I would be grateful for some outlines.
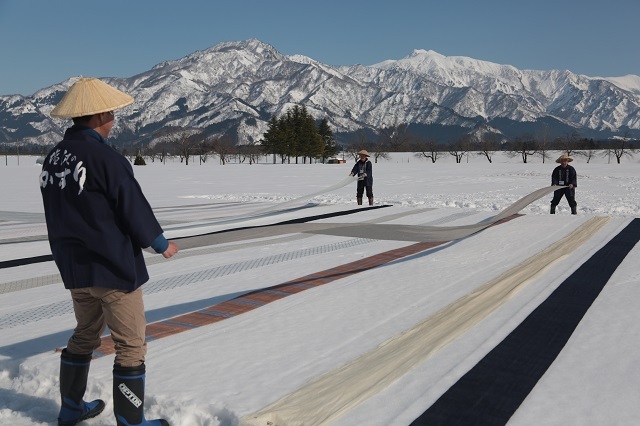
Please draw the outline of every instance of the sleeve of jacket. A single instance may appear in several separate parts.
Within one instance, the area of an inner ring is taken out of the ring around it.
[[[112,183],[113,197],[118,218],[125,231],[138,246],[142,248],[149,247],[154,241],[163,231],[156,218],[151,207],[143,193],[141,188],[134,176],[132,165],[123,156],[122,159],[114,169],[112,175],[116,181]]]
[[[570,182],[569,183],[573,184],[574,187],[577,187],[577,173],[575,169],[571,166]]]
[[[557,174],[558,168],[557,166],[553,171],[551,175],[551,184],[552,186],[557,185],[559,184],[558,173]]]

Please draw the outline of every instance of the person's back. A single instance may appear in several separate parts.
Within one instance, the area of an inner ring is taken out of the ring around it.
[[[162,231],[133,174],[132,167],[127,159],[100,140],[100,135],[88,128],[81,126],[73,126],[65,132],[65,137],[45,158],[40,180],[50,243],[53,255],[67,288],[91,287],[97,282],[107,283],[109,288],[133,290],[149,279],[140,247],[148,247]]]

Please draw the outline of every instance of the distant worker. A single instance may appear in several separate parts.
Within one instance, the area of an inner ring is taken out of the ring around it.
[[[556,207],[565,195],[573,215],[577,214],[577,204],[575,200],[575,189],[577,186],[577,174],[575,168],[568,164],[574,160],[569,155],[563,154],[555,162],[561,164],[553,170],[552,177],[552,185],[557,186],[563,186],[564,188],[554,191],[554,195],[551,202],[550,213],[555,215]]]
[[[150,247],[168,259],[178,252],[177,244],[166,240],[159,224],[135,177],[130,162],[107,144],[106,140],[114,124],[114,111],[134,102],[132,97],[95,78],[82,78],[73,84],[59,103],[51,112],[51,117],[72,118],[74,125],[67,129],[62,140],[53,148],[44,161],[40,181],[50,248],[66,289],[70,291],[77,325],[61,354],[60,377],[61,407],[58,418],[58,426],[71,426],[102,413],[105,404],[103,400],[84,401],[92,353],[101,345],[101,336],[108,326],[116,351],[113,369],[113,408],[118,426],[167,426],[168,422],[163,419],[147,421],[143,413],[144,399],[146,340],[146,323],[141,286],[149,279],[142,248]]]
[[[369,205],[373,205],[373,192],[372,187],[373,187],[372,164],[368,159],[370,154],[365,150],[358,151],[359,159],[352,169],[350,176],[358,176],[357,187],[357,204],[362,206],[362,198],[366,188]]]

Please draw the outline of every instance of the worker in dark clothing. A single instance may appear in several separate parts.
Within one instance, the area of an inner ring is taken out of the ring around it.
[[[368,198],[369,205],[373,205],[373,192],[372,187],[373,187],[372,164],[368,159],[370,154],[365,150],[358,151],[359,159],[352,169],[350,176],[358,176],[357,187],[357,204],[362,206],[362,198],[365,191]]]
[[[116,352],[113,370],[113,394],[114,412],[118,426],[169,426],[165,419],[146,420],[143,413],[146,345],[146,322],[141,287],[149,278],[141,249],[150,247],[168,259],[178,252],[177,244],[166,240],[159,224],[135,177],[130,162],[105,142],[114,124],[114,111],[134,102],[132,97],[97,79],[81,77],[68,91],[51,113],[53,117],[73,119],[73,124],[44,160],[40,181],[50,247],[65,287],[70,291],[77,325],[61,356],[60,377],[61,407],[58,418],[58,426],[71,426],[100,414],[106,405],[103,400],[84,401],[92,353],[101,345],[101,336],[108,325]]]
[[[577,204],[575,200],[575,189],[577,186],[577,174],[575,168],[568,164],[574,160],[569,155],[563,154],[555,161],[561,164],[553,170],[552,177],[552,185],[557,186],[562,186],[563,188],[555,191],[551,202],[550,213],[555,215],[556,207],[565,195],[573,215],[577,214]]]

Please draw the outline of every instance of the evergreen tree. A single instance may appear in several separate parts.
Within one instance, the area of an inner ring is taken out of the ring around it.
[[[283,163],[288,158],[295,157],[297,163],[300,156],[306,164],[306,158],[312,159],[326,158],[327,145],[331,156],[335,154],[335,143],[326,119],[321,122],[323,129],[321,134],[313,117],[304,106],[295,105],[280,117],[275,116],[270,119],[267,132],[263,134],[262,147],[263,151],[268,154],[280,155]]]
[[[263,134],[263,138],[261,141],[263,151],[267,154],[279,154],[282,148],[278,146],[281,142],[281,136],[279,133],[279,125],[277,117],[273,116],[270,120],[268,124],[268,130]]]
[[[324,146],[324,152],[322,156],[323,162],[328,158],[334,157],[337,153],[337,148],[333,133],[329,126],[327,118],[323,118],[319,125],[318,132]]]
[[[296,155],[297,150],[296,143],[295,130],[291,124],[292,119],[289,113],[285,114],[279,119],[280,133],[282,140],[282,146],[283,150],[282,155],[282,162],[284,163],[285,157],[290,163],[290,158]]]

